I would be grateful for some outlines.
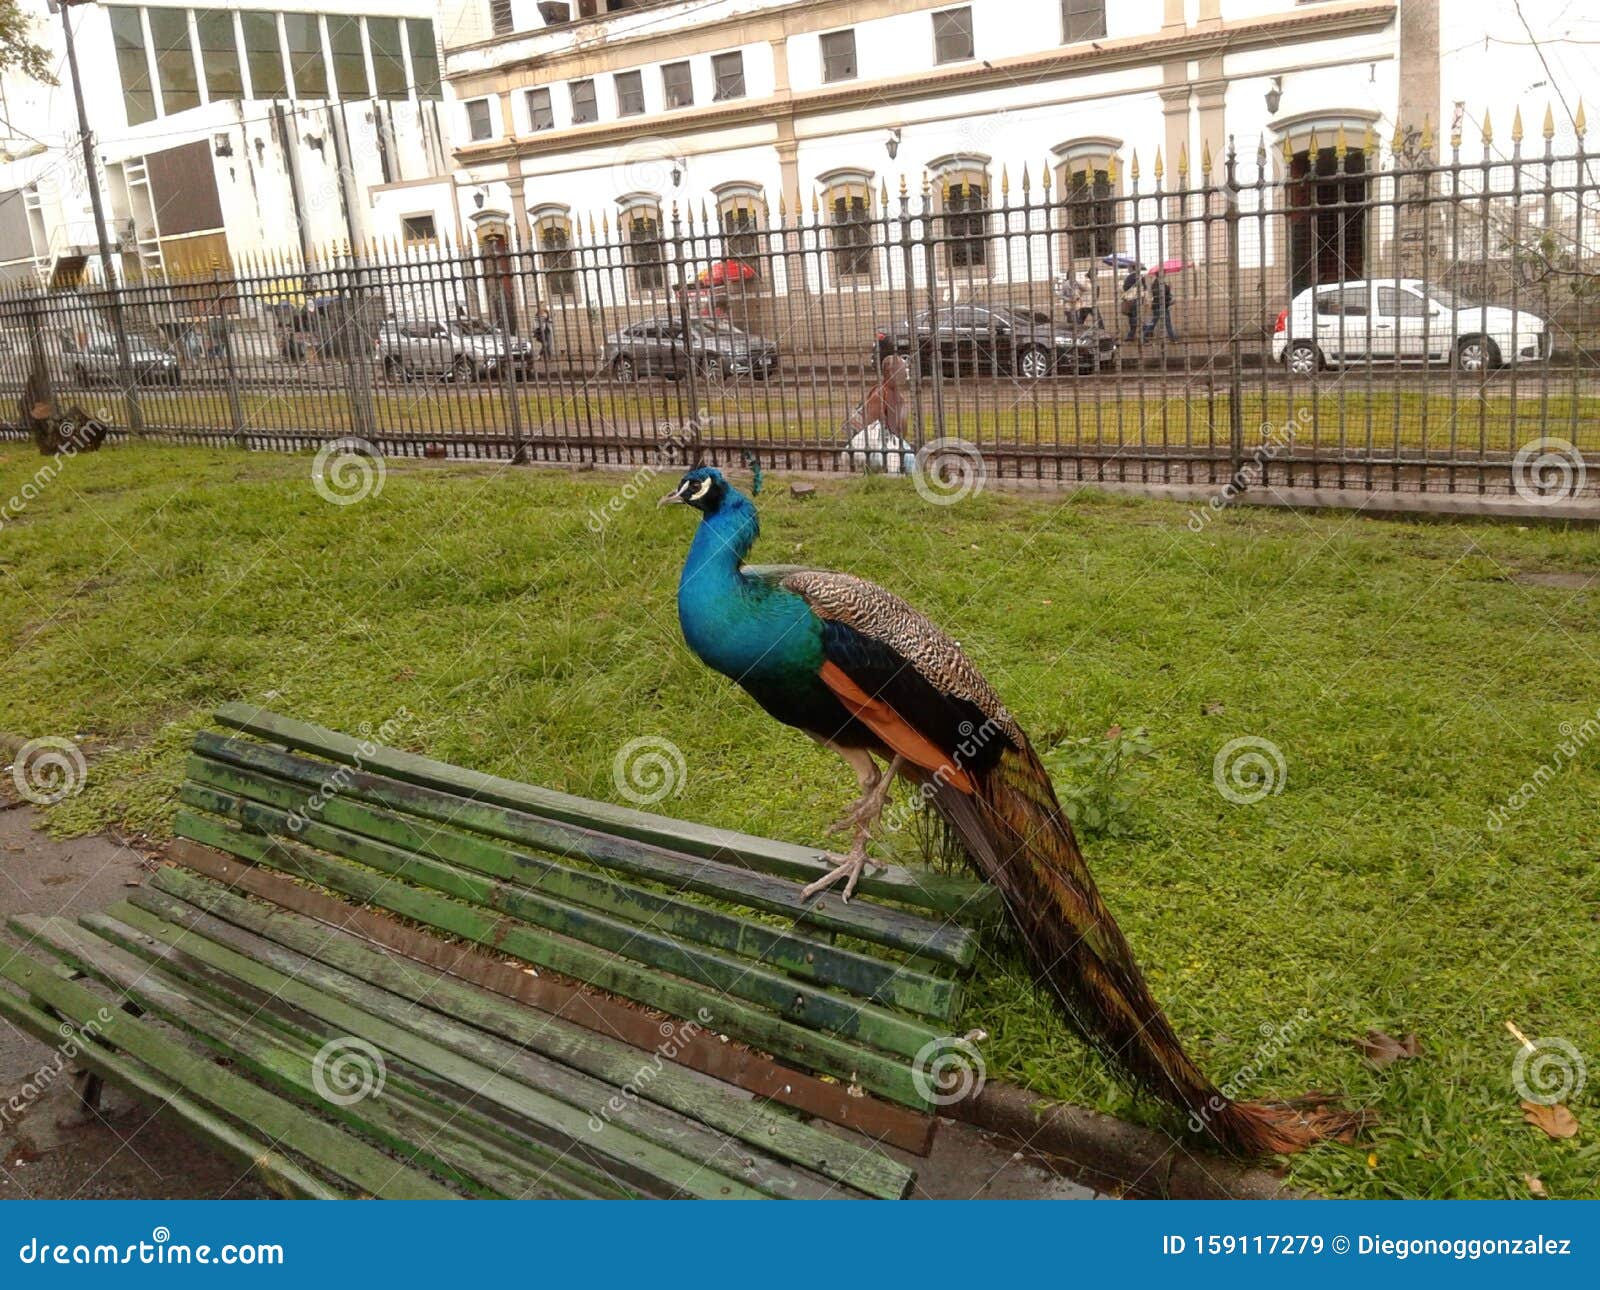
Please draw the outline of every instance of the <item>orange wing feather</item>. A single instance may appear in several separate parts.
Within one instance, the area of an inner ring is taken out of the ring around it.
[[[851,713],[881,739],[894,752],[962,793],[972,795],[976,786],[966,771],[952,763],[936,745],[902,718],[887,702],[869,695],[832,661],[825,661],[820,670],[821,679]]]

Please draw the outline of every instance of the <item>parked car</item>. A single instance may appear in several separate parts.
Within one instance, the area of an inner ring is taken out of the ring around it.
[[[115,337],[101,332],[90,332],[81,337],[70,331],[62,330],[57,333],[62,367],[71,383],[80,386],[96,383],[114,383],[120,380],[118,347]],[[132,377],[137,384],[180,384],[181,370],[177,355],[153,342],[131,335],[126,342]]]
[[[1481,372],[1509,363],[1541,362],[1549,359],[1554,341],[1546,321],[1533,313],[1474,302],[1457,293],[1413,279],[1376,279],[1318,285],[1299,292],[1276,319],[1272,353],[1295,376],[1310,375],[1322,367],[1369,362],[1419,363],[1452,362],[1462,371]]]
[[[743,330],[722,318],[690,318],[686,330],[677,318],[662,316],[630,325],[607,337],[600,366],[622,382],[646,376],[682,377],[692,360],[700,373],[765,378],[776,372],[780,354],[776,343]]]
[[[386,376],[393,380],[430,376],[462,381],[497,376],[507,351],[507,338],[502,330],[475,318],[439,321],[435,319],[387,319],[378,330],[377,355]],[[513,375],[526,375],[532,365],[532,345],[528,340],[513,336],[508,339]]]
[[[875,331],[875,349],[878,362],[895,353],[915,360],[923,371],[931,369],[936,349],[940,372],[978,371],[1037,379],[1061,372],[1093,372],[1116,354],[1117,342],[1094,315],[1083,321],[1059,319],[1040,311],[957,305],[943,307],[917,315],[914,322],[899,322]]]

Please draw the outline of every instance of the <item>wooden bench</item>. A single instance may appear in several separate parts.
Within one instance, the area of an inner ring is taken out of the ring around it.
[[[70,1054],[81,1069],[156,1101],[283,1194],[405,1196],[902,1197],[914,1171],[883,1148],[925,1155],[934,1125],[927,1065],[955,1026],[963,977],[978,954],[977,929],[998,911],[994,893],[962,878],[890,867],[867,876],[849,905],[830,893],[802,906],[798,890],[827,868],[820,851],[606,805],[466,770],[240,705],[227,705],[192,745],[170,863],[128,900],[82,919],[14,918],[25,951],[0,946],[0,972],[22,991],[0,990],[0,1014]]]

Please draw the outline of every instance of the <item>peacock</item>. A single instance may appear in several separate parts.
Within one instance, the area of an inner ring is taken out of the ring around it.
[[[1069,1025],[1135,1084],[1187,1113],[1190,1122],[1230,1149],[1252,1155],[1300,1150],[1325,1137],[1346,1137],[1356,1121],[1315,1095],[1285,1103],[1243,1103],[1227,1098],[1190,1059],[1141,975],[1125,938],[1099,894],[1045,769],[1016,720],[954,640],[895,594],[853,575],[796,566],[756,566],[743,563],[760,533],[755,505],[714,467],[696,466],[659,503],[691,506],[702,515],[677,587],[679,619],[687,645],[704,663],[740,685],[767,713],[841,756],[856,776],[860,794],[834,827],[853,838],[836,868],[802,890],[803,901],[841,882],[848,901],[867,862],[867,842],[897,776],[909,781],[944,821],[983,877],[999,890],[1039,986],[1053,997]]]

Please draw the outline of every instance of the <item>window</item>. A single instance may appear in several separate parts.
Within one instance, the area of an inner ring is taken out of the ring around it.
[[[160,86],[164,114],[169,115],[196,107],[200,104],[199,83],[191,45],[187,11],[180,9],[153,9],[146,10]]]
[[[1343,283],[1365,278],[1366,207],[1368,199],[1364,150],[1358,147],[1348,148],[1341,159],[1333,147],[1319,147],[1314,157],[1307,146],[1291,153],[1285,191],[1291,295],[1319,283]]]
[[[550,296],[571,297],[576,295],[571,223],[565,208],[549,207],[532,212],[534,238],[539,254],[539,268],[544,273],[544,292]]]
[[[415,92],[420,97],[437,99],[441,97],[438,55],[432,21],[425,19],[406,19],[407,38],[410,50]]]
[[[828,191],[827,204],[836,275],[839,279],[870,277],[872,268],[870,189],[864,177],[861,181],[837,184]]]
[[[1097,258],[1115,253],[1115,214],[1108,162],[1086,161],[1068,165],[1064,170],[1066,218],[1070,256],[1075,259]]]
[[[572,122],[575,125],[595,122],[598,118],[596,93],[593,78],[571,82],[570,87]]]
[[[823,78],[826,83],[856,79],[857,69],[855,35],[853,29],[824,33],[820,38]]]
[[[645,110],[644,90],[641,71],[631,71],[617,74],[614,78],[618,115],[624,117],[643,114]]]
[[[944,11],[933,14],[935,63],[944,64],[973,59],[974,47],[971,7],[964,7]]]
[[[623,213],[623,225],[626,233],[628,262],[633,266],[635,285],[639,290],[664,290],[666,278],[659,206],[652,204],[637,204]]]
[[[745,97],[746,92],[742,56],[742,51],[714,55],[712,59],[713,78],[715,86],[714,101],[721,101]]]
[[[687,61],[662,65],[662,75],[665,106],[669,109],[692,106],[694,102],[690,65]]]
[[[240,14],[243,29],[245,53],[249,69],[253,95],[257,98],[280,98],[289,96],[279,37],[278,16],[272,13],[245,11]]]
[[[529,129],[534,132],[553,129],[554,122],[551,95],[548,88],[535,88],[527,91],[525,98],[529,119]]]
[[[490,0],[490,15],[493,34],[498,35],[510,34],[513,30],[513,16],[511,0]]]
[[[355,17],[329,14],[326,19],[334,73],[334,83],[340,98],[361,99],[369,97],[371,92],[368,83],[360,20]]]
[[[1100,38],[1106,35],[1105,0],[1062,0],[1063,43],[1075,43]]]
[[[322,51],[320,25],[317,15],[285,13],[282,18],[296,98],[328,98],[329,86]]]
[[[762,230],[766,222],[766,207],[760,189],[753,185],[733,184],[718,188],[718,215],[723,237],[723,249],[725,257],[746,263],[759,274],[762,267],[763,238]]]
[[[154,95],[150,79],[139,9],[126,7],[113,7],[108,10],[127,118],[130,125],[140,124],[155,119]]]
[[[465,105],[470,139],[476,142],[490,139],[493,133],[490,107],[488,99],[469,100]]]
[[[405,99],[408,95],[399,20],[391,17],[369,17],[366,21],[375,82],[374,91],[378,97],[388,99]]]
[[[410,246],[433,243],[437,240],[437,235],[435,217],[430,213],[403,217],[401,223],[403,245]]]
[[[942,190],[947,255],[950,268],[980,268],[986,265],[988,240],[987,230],[988,216],[984,210],[986,198],[986,177],[980,173],[951,175],[944,180]]]
[[[1366,285],[1319,291],[1316,296],[1316,311],[1319,315],[1332,316],[1368,316],[1370,312],[1370,290]]]
[[[1387,317],[1424,317],[1429,313],[1425,300],[1409,291],[1386,287],[1379,287],[1377,294],[1377,314]]]
[[[195,20],[201,55],[202,70],[209,98],[213,100],[238,100],[244,96],[239,53],[232,12],[225,10],[195,10]]]

